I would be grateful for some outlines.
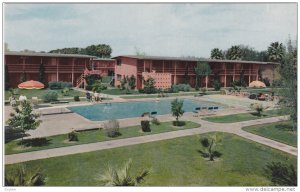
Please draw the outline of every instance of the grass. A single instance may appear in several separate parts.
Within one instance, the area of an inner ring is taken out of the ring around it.
[[[114,95],[124,95],[127,93],[125,92],[127,91],[123,90],[117,88],[113,88],[111,89],[107,89],[102,91],[101,93],[105,94]],[[132,90],[131,89],[130,94],[141,94],[136,90]]]
[[[268,124],[258,125],[246,127],[243,128],[243,130],[271,139],[287,144],[292,146],[297,147],[297,131],[293,131],[293,122],[291,121],[284,121],[282,122],[270,123]]]
[[[28,98],[26,99],[31,99],[33,97],[39,97],[37,98],[42,99],[43,97],[43,95],[46,90],[51,90],[49,89],[34,89],[30,90],[26,89],[19,89],[19,94],[23,94]],[[85,93],[74,90],[71,89],[68,96],[64,96],[61,92],[62,89],[58,89],[60,90],[53,90],[56,91],[58,94],[58,98],[64,98],[73,97],[77,95],[81,97],[85,96]],[[9,91],[5,91],[5,100],[8,100],[10,96],[10,92]],[[19,96],[20,95],[17,95],[17,100]]]
[[[258,119],[263,118],[267,118],[276,116],[285,115],[285,113],[281,110],[268,110],[264,112],[263,112],[261,116],[257,116],[257,114],[253,112],[254,113],[244,113],[229,115],[222,116],[208,117],[202,119],[212,122],[219,123],[231,123],[245,121]]]
[[[208,161],[202,157],[198,152],[200,148],[199,138],[196,136],[190,136],[167,140],[111,149],[65,156],[25,162],[27,168],[34,170],[39,167],[46,176],[48,186],[97,186],[105,184],[94,179],[106,170],[108,164],[116,167],[120,167],[131,158],[133,163],[132,168],[133,172],[140,173],[142,169],[150,169],[150,173],[141,185],[146,186],[271,186],[271,181],[265,177],[263,170],[266,164],[272,161],[279,161],[297,166],[297,157],[282,152],[228,133],[219,133],[222,139],[221,145],[218,146],[218,151],[223,154],[220,159],[213,162]],[[16,164],[5,166],[5,171],[10,172],[18,165]],[[211,135],[209,134],[200,135],[200,136]]]
[[[163,122],[159,124],[161,125],[157,125],[151,124],[151,132],[145,133],[141,131],[141,126],[134,126],[120,129],[121,135],[115,138],[107,137],[105,133],[102,129],[86,131],[79,132],[78,134],[79,142],[67,142],[68,135],[66,134],[51,136],[47,137],[45,142],[41,144],[32,139],[27,142],[31,142],[30,147],[23,147],[19,144],[19,140],[8,141],[5,145],[5,154],[12,154],[40,150],[60,147],[64,147],[74,145],[90,143],[119,139],[125,138],[142,136],[152,134],[174,131],[183,129],[187,129],[199,127],[200,125],[194,122],[186,121],[186,125],[181,127],[174,127],[171,122]]]

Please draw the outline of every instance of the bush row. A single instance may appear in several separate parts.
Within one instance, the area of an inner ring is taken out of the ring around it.
[[[49,88],[52,89],[57,89],[70,88],[72,87],[72,83],[71,82],[57,81],[50,81],[48,84]]]

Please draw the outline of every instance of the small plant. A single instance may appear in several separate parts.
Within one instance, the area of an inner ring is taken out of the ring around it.
[[[57,101],[58,97],[58,96],[57,92],[52,90],[47,90],[49,91],[45,91],[43,97],[44,102],[48,102]]]
[[[175,125],[174,123],[172,124],[177,126],[179,123],[178,124],[179,120],[179,117],[183,115],[184,114],[183,105],[183,100],[178,100],[177,98],[171,102],[171,107],[172,115],[176,117],[176,121]]]
[[[202,89],[201,87],[201,91],[204,95],[205,94],[207,90],[204,86]]]
[[[69,133],[68,136],[68,140],[71,141],[79,141],[78,137],[78,133],[75,131],[73,131]]]
[[[262,112],[269,107],[265,107],[260,103],[252,103],[250,106],[251,109],[256,111],[257,116],[259,116],[260,117]]]
[[[297,186],[297,171],[293,165],[289,165],[279,162],[270,162],[272,163],[268,163],[264,169],[266,176],[270,178],[273,184],[281,186]]]
[[[63,95],[64,96],[68,96],[70,92],[70,88],[63,88],[65,89],[61,90],[61,92]]]
[[[153,117],[151,121],[151,123],[156,125],[160,125],[160,121],[155,117]]]
[[[217,145],[220,140],[217,136],[217,134],[216,134],[209,138],[206,137],[202,138],[199,140],[201,144],[204,149],[205,150],[198,150],[198,151],[204,158],[208,158],[210,162],[211,161],[215,161],[214,160],[216,157],[220,157],[222,154],[216,150],[217,146]]]
[[[119,128],[120,128],[119,126],[119,122],[116,120],[109,120],[108,122],[104,123],[104,130],[107,136],[110,137],[116,137],[121,135]]]
[[[221,88],[221,84],[219,80],[214,80],[213,82],[213,86],[215,91],[219,91]]]
[[[80,99],[78,95],[74,96],[74,101],[78,102],[79,100],[80,102]]]
[[[150,126],[150,122],[147,120],[142,120],[141,123],[142,131],[145,132],[151,132]]]

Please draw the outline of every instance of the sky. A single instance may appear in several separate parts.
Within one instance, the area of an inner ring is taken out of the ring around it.
[[[108,44],[113,48],[112,56],[131,54],[135,54],[137,49],[149,55],[160,56],[186,56],[209,57],[211,49],[218,48],[224,50],[229,48],[233,45],[247,45],[259,51],[267,49],[271,42],[277,41],[285,43],[290,36],[293,40],[297,39],[297,3],[233,4],[226,3],[220,4],[126,4],[11,4],[5,3],[4,8],[4,42],[8,43],[8,48],[13,51],[18,51],[26,49],[37,51],[49,51],[55,49],[69,47],[84,47],[94,44]]]

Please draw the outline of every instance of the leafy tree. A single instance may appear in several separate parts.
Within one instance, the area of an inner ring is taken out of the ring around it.
[[[45,77],[45,68],[43,63],[41,63],[39,67],[39,81],[44,84],[46,84]]]
[[[125,164],[123,168],[118,169],[111,166],[108,166],[108,169],[105,171],[106,172],[95,179],[103,183],[104,182],[106,186],[136,186],[142,182],[145,178],[145,177],[149,175],[149,171],[148,170],[144,170],[139,174],[134,174],[132,171],[132,161],[130,158],[129,161]]]
[[[289,165],[279,162],[270,162],[272,163],[268,163],[264,169],[266,175],[270,178],[273,183],[273,184],[281,186],[297,186],[297,172],[293,165]]]
[[[26,131],[35,129],[40,125],[41,121],[42,120],[38,120],[39,114],[33,113],[33,110],[29,102],[25,101],[15,107],[14,108],[15,113],[11,113],[10,116],[11,117],[8,121],[8,124],[11,128],[16,129],[20,129],[20,130],[22,134],[22,139],[21,144],[23,144],[23,138],[26,132]]]
[[[205,150],[198,150],[199,153],[205,158],[209,158],[209,161],[215,161],[213,160],[217,157],[220,157],[222,155],[221,153],[217,151],[217,146],[221,141],[220,136],[219,138],[218,134],[214,134],[214,135],[208,138],[206,137],[202,138],[199,140],[201,144],[204,149]]]
[[[259,116],[260,117],[262,112],[269,108],[270,107],[265,107],[260,103],[253,103],[249,105],[251,106],[250,107],[251,109],[256,111],[257,116]]]
[[[277,62],[281,62],[283,58],[284,54],[284,48],[282,44],[282,43],[277,42],[273,42],[268,48],[267,53],[268,51],[268,57],[269,61]]]
[[[233,60],[241,60],[242,58],[242,51],[240,47],[241,46],[232,46],[232,47],[228,49],[226,55],[226,59]]]
[[[27,75],[25,71],[23,71],[20,77],[20,81],[21,83],[27,81]]]
[[[204,62],[198,61],[196,67],[195,66],[196,79],[196,83],[195,87],[198,91],[199,87],[199,80],[200,78],[200,82],[202,82],[203,78],[209,75],[212,71],[208,63],[206,62]],[[200,84],[201,87],[201,83]]]
[[[282,60],[283,60],[279,70],[281,77],[282,82],[282,86],[285,87],[279,93],[283,98],[280,103],[281,107],[289,112],[290,116],[294,123],[294,127],[297,127],[297,96],[297,48],[291,44],[288,44],[288,49]]]
[[[151,77],[147,78],[149,79],[143,81],[144,85],[144,92],[148,94],[153,93],[157,92],[156,91],[155,86],[155,80]]]
[[[177,98],[171,102],[171,111],[173,116],[176,117],[176,124],[178,127],[179,123],[179,117],[183,115],[184,114],[183,105],[183,100],[178,100]]]
[[[146,56],[147,55],[146,52],[142,51],[137,47],[135,45],[135,54],[138,56]]]
[[[129,79],[128,77],[128,84],[130,88],[131,89],[135,89],[136,83],[136,79],[134,75],[131,75]]]
[[[5,90],[8,90],[10,87],[10,82],[8,68],[6,64],[5,67]]]
[[[6,171],[5,174],[5,186],[41,186],[45,185],[46,179],[46,178],[41,172],[38,168],[38,170],[33,170],[27,169],[25,165],[22,164],[18,166],[17,169],[10,172]]]
[[[209,58],[214,59],[220,59],[220,60],[224,59],[224,56],[221,49],[215,48],[211,50],[211,57]]]

